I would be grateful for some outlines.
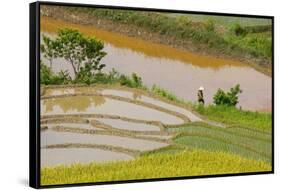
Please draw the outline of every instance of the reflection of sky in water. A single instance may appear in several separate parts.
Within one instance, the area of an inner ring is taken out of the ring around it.
[[[271,78],[261,73],[250,67],[227,65],[216,67],[203,67],[173,59],[148,56],[140,52],[126,48],[118,48],[106,42],[105,47],[107,54],[102,60],[102,63],[106,64],[105,71],[108,72],[114,68],[123,74],[130,75],[134,72],[141,76],[145,85],[150,86],[155,84],[172,92],[178,96],[187,100],[196,101],[197,99],[197,90],[199,86],[204,86],[205,89],[204,94],[206,103],[212,103],[212,98],[217,89],[220,88],[227,90],[237,84],[240,84],[241,88],[243,91],[239,98],[239,106],[241,106],[245,109],[271,109]],[[71,66],[62,59],[57,59],[53,61],[53,71],[58,72],[61,70],[68,70],[73,77],[73,72]]]

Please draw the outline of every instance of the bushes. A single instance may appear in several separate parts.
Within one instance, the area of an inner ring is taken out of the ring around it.
[[[57,74],[54,74],[49,67],[44,64],[41,61],[40,66],[40,83],[43,84],[47,85],[54,84],[54,85],[61,84],[69,84],[71,82],[71,78],[68,72],[66,71],[61,71]]]
[[[231,25],[230,31],[237,36],[244,36],[248,33],[247,32],[240,24],[236,23],[232,26]]]
[[[130,76],[132,77],[129,77],[125,75],[123,75],[123,74],[119,76],[119,81],[121,85],[126,86],[133,88],[139,88],[143,86],[141,77],[140,77],[136,75],[138,74],[134,73]]]
[[[89,84],[87,85],[94,84],[118,84],[129,87],[134,88],[145,88],[145,86],[143,85],[141,77],[134,73],[130,76],[127,76],[119,73],[114,69],[108,73],[104,73],[100,72],[93,75],[90,71],[90,69],[86,67],[80,70],[77,74],[73,79],[70,77],[69,73],[65,71],[61,71],[57,74],[53,73],[50,68],[41,62],[40,75],[40,83],[43,84],[47,85],[72,84]]]
[[[242,92],[238,83],[235,87],[231,88],[229,92],[225,92],[221,89],[218,89],[218,90],[214,96],[213,98],[214,102],[215,105],[219,105],[234,106],[238,103],[238,94]]]

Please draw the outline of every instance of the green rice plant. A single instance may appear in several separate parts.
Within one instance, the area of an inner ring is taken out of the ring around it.
[[[257,158],[257,159],[264,158],[271,158],[271,140],[267,140],[248,137],[249,136],[238,135],[232,132],[228,132],[228,129],[224,129],[216,127],[210,127],[200,126],[196,125],[198,126],[191,126],[172,129],[170,130],[176,132],[180,132],[180,133],[175,140],[176,143],[177,141],[183,137],[185,138],[183,139],[189,138],[193,139],[194,138],[199,137],[216,140],[215,142],[220,142],[229,146],[241,147],[242,153],[241,155],[244,155],[245,150],[248,150],[248,152],[252,152],[261,154]],[[235,149],[235,153],[241,154],[240,153],[240,152]],[[190,143],[185,145],[190,146]],[[204,139],[201,143],[206,141]],[[209,144],[206,145],[209,146]]]
[[[202,150],[194,150],[190,151],[185,151],[175,154],[162,154],[142,156],[130,161],[125,161],[102,163],[78,164],[74,164],[70,166],[59,166],[51,168],[41,168],[41,185],[68,184],[76,183],[97,182],[113,181],[142,179],[163,178],[169,177],[190,176],[210,175],[219,174],[235,173],[252,172],[271,171],[272,169],[271,165],[263,161],[258,161],[241,157],[237,155],[227,153],[219,151],[215,152],[211,152]]]
[[[206,117],[212,120],[224,123],[230,126],[247,128],[260,131],[262,132],[266,132],[270,133],[272,129],[272,122],[271,113],[265,113],[248,111],[240,110],[234,107],[224,106],[216,106],[212,105],[206,106],[197,106],[197,105],[193,107],[197,112]]]
[[[268,162],[272,161],[270,156],[264,153],[262,154],[256,150],[254,151],[251,149],[241,146],[238,145],[225,142],[216,138],[208,137],[200,135],[190,135],[188,136],[184,136],[178,137],[175,141],[176,143],[181,144],[187,146],[187,148],[200,149],[211,151],[217,151],[228,152],[239,155],[246,158],[250,158],[256,160],[262,160]]]
[[[228,132],[232,132],[238,135],[247,136],[251,138],[261,139],[262,140],[267,141],[271,141],[272,139],[272,134],[269,132],[262,132],[258,130],[250,129],[252,128],[235,127],[228,127],[227,130]]]

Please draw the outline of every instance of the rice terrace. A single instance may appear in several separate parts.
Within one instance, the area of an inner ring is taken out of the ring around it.
[[[40,55],[40,91],[41,111],[40,115],[41,151],[41,185],[49,185],[145,179],[257,172],[272,171],[272,57],[272,24],[270,19],[204,15],[94,8],[40,5],[40,14],[41,48]]]

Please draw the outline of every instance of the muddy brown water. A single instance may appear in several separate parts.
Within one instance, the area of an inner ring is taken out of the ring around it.
[[[164,45],[152,43],[138,39],[98,29],[94,26],[79,25],[55,20],[43,17],[41,20],[41,28],[42,32],[54,35],[58,28],[62,28],[67,27],[79,29],[83,33],[87,35],[94,35],[105,42],[105,50],[108,54],[102,61],[106,66],[105,71],[110,71],[113,67],[120,72],[129,75],[134,72],[141,76],[144,84],[150,87],[154,84],[158,85],[172,92],[181,98],[191,101],[197,101],[197,90],[199,86],[204,86],[205,89],[204,94],[206,103],[212,103],[212,98],[218,88],[227,90],[236,84],[240,84],[243,92],[239,97],[240,105],[243,109],[258,110],[271,110],[271,77],[265,75],[246,65],[236,61],[216,58],[214,57],[199,55]],[[61,59],[55,59],[53,65],[53,71],[58,72],[61,70],[68,70],[73,75],[71,66]]]

